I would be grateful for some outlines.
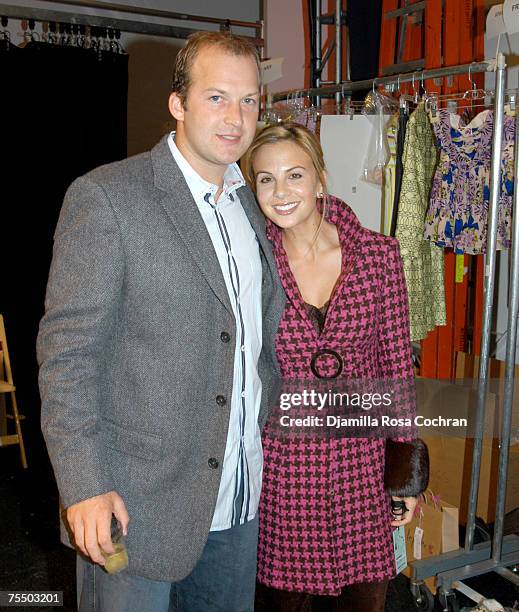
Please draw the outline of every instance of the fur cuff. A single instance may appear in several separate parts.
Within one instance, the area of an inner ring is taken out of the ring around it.
[[[427,489],[429,478],[429,456],[427,446],[420,438],[410,442],[397,442],[387,438],[385,456],[385,489],[391,495],[402,497],[418,496]]]

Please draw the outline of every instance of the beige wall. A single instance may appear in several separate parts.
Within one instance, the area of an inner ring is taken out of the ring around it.
[[[305,86],[305,43],[303,10],[306,0],[264,0],[264,7],[266,27],[266,52],[268,57],[285,57],[283,68],[283,77],[269,85],[269,91],[273,92]]]

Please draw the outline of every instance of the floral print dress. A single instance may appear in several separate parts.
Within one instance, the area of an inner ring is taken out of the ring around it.
[[[490,196],[490,173],[493,125],[493,112],[489,110],[482,111],[467,125],[463,125],[461,117],[442,109],[438,111],[438,120],[432,124],[440,150],[440,157],[434,178],[430,201],[425,220],[424,237],[443,247],[452,247],[457,254],[482,254],[486,249],[488,208]],[[511,212],[513,189],[513,174],[515,127],[515,118],[505,115],[501,162],[501,175],[498,208],[498,224],[497,249],[508,249],[511,243]]]

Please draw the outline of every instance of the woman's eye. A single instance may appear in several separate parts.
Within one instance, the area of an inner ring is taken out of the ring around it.
[[[271,178],[269,177],[263,177],[258,180],[258,181],[260,184],[264,184],[270,182],[271,180]]]
[[[302,178],[302,175],[299,173],[293,173],[289,176],[291,177],[289,178],[298,179]]]

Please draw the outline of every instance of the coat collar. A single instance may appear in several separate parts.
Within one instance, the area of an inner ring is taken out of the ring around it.
[[[184,177],[173,157],[167,141],[168,136],[164,136],[150,152],[155,186],[163,192],[161,203],[188,250],[213,291],[229,312],[233,312],[224,278],[210,237],[204,222]],[[276,274],[274,261],[265,232],[265,222],[252,193],[248,187],[244,186],[237,189],[238,198],[256,234],[272,275]]]
[[[363,241],[367,230],[363,228],[355,214],[347,204],[335,196],[327,196],[327,204],[326,219],[337,226],[341,247],[342,261],[341,273],[337,282],[336,287],[331,297],[327,313],[325,327],[320,337],[325,337],[324,331],[330,326],[341,289],[362,254]],[[316,334],[315,328],[308,316],[306,306],[289,265],[288,259],[282,243],[282,230],[268,219],[267,221],[267,236],[272,244],[281,281],[288,298],[299,312],[312,334]]]

